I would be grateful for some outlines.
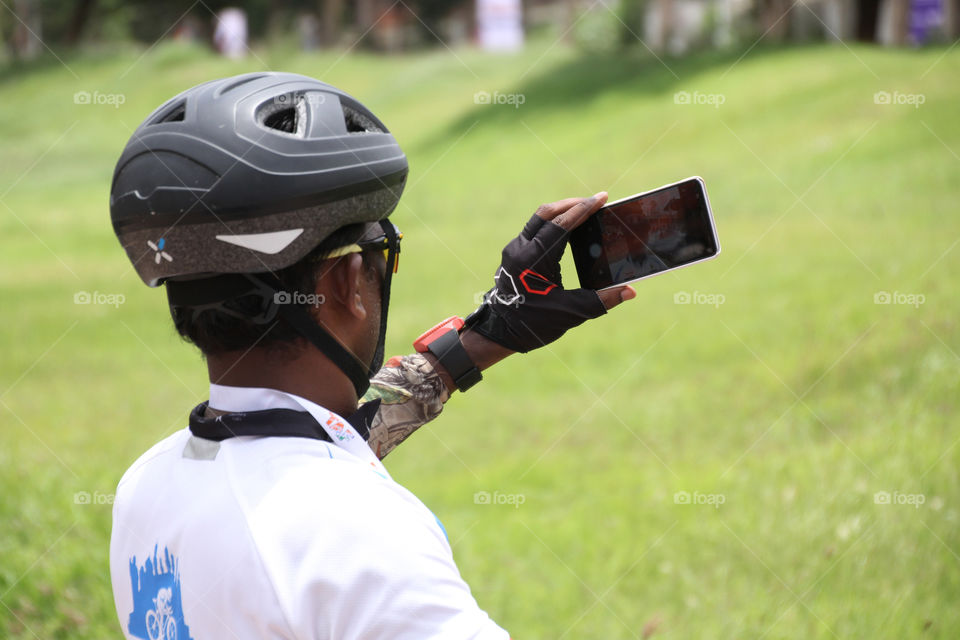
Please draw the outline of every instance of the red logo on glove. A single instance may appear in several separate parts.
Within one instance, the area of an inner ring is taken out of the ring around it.
[[[539,295],[546,295],[554,288],[558,286],[538,273],[530,269],[525,269],[519,276],[520,281],[524,288],[529,293]]]

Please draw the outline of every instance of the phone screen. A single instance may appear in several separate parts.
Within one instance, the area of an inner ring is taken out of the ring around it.
[[[704,186],[701,180],[693,178],[605,206],[571,233],[571,248],[582,288],[601,289],[625,283],[716,256],[720,250]]]

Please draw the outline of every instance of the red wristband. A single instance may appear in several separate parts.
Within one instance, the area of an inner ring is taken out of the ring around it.
[[[457,316],[453,316],[444,320],[425,332],[414,341],[413,346],[417,352],[423,353],[428,351],[428,345],[440,336],[452,329],[459,332],[464,326],[464,320]]]

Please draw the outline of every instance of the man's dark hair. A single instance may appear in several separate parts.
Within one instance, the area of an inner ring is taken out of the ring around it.
[[[267,324],[258,324],[246,318],[238,317],[213,308],[194,313],[193,309],[171,306],[170,308],[176,330],[184,340],[197,346],[205,356],[234,351],[243,351],[255,347],[280,351],[294,347],[304,338],[280,315]],[[282,284],[285,291],[312,295],[323,269],[324,256],[335,249],[356,243],[365,231],[366,225],[361,223],[346,226],[334,232],[312,251],[295,264],[273,273]],[[226,301],[223,305],[242,316],[255,316],[260,310],[261,300],[258,296],[248,295]],[[363,252],[364,265],[371,269],[370,252]]]

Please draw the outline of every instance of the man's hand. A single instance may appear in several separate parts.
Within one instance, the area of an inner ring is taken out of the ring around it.
[[[608,197],[607,192],[600,192],[589,198],[571,198],[540,206],[534,215],[545,221],[550,221],[564,229],[568,233],[579,226],[606,204]],[[636,292],[629,284],[624,286],[597,292],[606,310],[610,309],[624,301],[636,298]],[[564,239],[563,248],[568,240]],[[563,247],[560,252],[562,256]]]
[[[608,194],[601,192],[589,198],[573,198],[542,205],[528,222],[520,235],[509,243],[502,252],[502,263],[495,275],[496,286],[486,294],[484,303],[467,320],[468,329],[511,351],[527,352],[545,345],[559,338],[569,329],[601,315],[621,302],[636,297],[636,292],[628,285],[600,292],[589,289],[563,289],[560,260],[567,244],[570,232],[606,203]]]

